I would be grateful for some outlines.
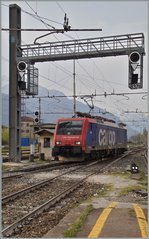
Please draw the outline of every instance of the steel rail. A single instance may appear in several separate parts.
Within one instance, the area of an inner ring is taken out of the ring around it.
[[[76,161],[58,162],[56,163],[57,162],[53,161],[54,163],[47,163],[43,165],[34,166],[36,165],[32,166],[34,167],[28,167],[30,168],[27,167],[22,169],[18,169],[17,171],[17,169],[13,171],[9,172],[8,173],[13,174],[11,173],[24,172],[28,172],[42,170],[47,169],[47,171],[49,167],[49,169],[53,169],[55,166],[55,169],[58,165],[58,167],[61,166],[70,165],[68,164],[76,163]],[[7,174],[7,173],[3,173],[3,175]],[[81,164],[83,161],[80,161]]]
[[[21,177],[25,174],[15,174],[13,175],[2,177],[2,180],[7,180],[12,178],[16,178]]]
[[[146,167],[148,166],[148,162],[147,149],[146,152],[142,155],[144,156],[144,160]]]

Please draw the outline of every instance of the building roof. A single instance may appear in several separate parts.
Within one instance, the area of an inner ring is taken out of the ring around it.
[[[43,123],[40,125],[41,129],[55,129],[56,124],[54,123]]]
[[[33,118],[26,116],[22,116],[21,119],[22,122],[33,122],[35,120]]]
[[[45,133],[50,134],[48,135],[53,135],[54,133],[54,129],[42,129],[40,130],[35,132],[35,134],[41,135]]]

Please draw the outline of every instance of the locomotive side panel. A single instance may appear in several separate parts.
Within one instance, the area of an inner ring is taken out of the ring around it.
[[[86,141],[86,151],[87,153],[92,151],[95,150],[106,150],[111,149],[126,148],[127,140],[127,133],[126,129],[122,128],[115,127],[101,124],[97,123],[89,123],[89,124]]]

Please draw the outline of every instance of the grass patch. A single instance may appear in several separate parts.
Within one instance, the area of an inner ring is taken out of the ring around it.
[[[103,197],[107,195],[107,193],[113,189],[113,184],[104,184],[102,188],[97,191],[98,196]]]
[[[147,183],[148,178],[146,174],[144,172],[140,172],[139,174],[141,178],[141,180]]]
[[[2,171],[9,171],[10,170],[10,166],[4,165],[2,163]]]
[[[45,160],[34,159],[34,162],[37,164],[42,164],[49,163],[49,161]]]
[[[143,186],[143,187],[147,189],[148,185],[147,181],[142,181],[138,183]]]
[[[148,178],[145,174],[141,172],[140,175],[141,177],[139,181],[139,184],[143,186],[142,187],[146,188],[147,191],[148,185]]]
[[[131,185],[133,186],[129,186],[124,188],[120,191],[118,196],[121,197],[119,196],[124,196],[128,194],[129,192],[133,192],[135,189],[135,191],[144,190],[146,191],[147,189],[147,187],[142,185]]]
[[[80,216],[74,223],[70,228],[65,231],[64,232],[64,237],[75,237],[77,233],[78,232],[79,232],[81,228],[84,224],[86,220],[87,217],[93,209],[93,207],[90,203],[90,206],[89,204]]]

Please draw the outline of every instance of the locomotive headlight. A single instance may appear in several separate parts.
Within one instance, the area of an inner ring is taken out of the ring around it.
[[[56,141],[56,145],[61,145],[61,141]]]
[[[80,145],[82,143],[80,141],[76,141],[75,144]]]

